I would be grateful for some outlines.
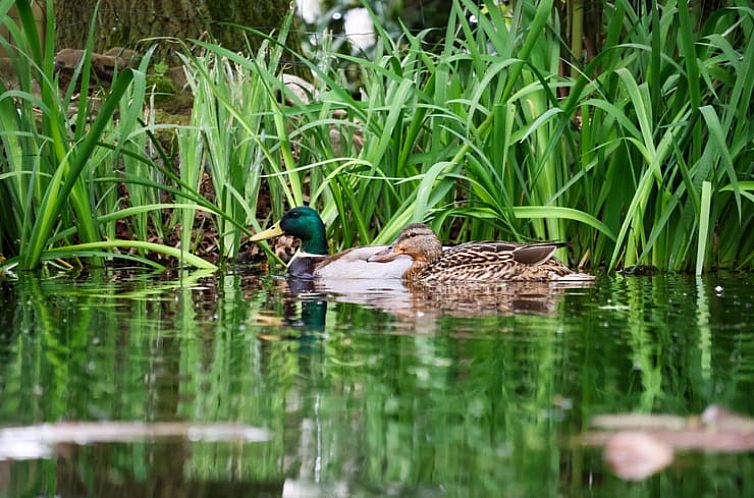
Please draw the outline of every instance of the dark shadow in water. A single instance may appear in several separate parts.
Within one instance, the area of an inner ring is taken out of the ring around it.
[[[134,478],[127,470],[120,468],[122,458],[134,458],[125,444],[99,444],[90,446],[68,445],[60,447],[56,460],[32,462],[30,466],[27,462],[0,461],[0,496],[56,496],[62,498],[103,497],[112,498],[247,498],[277,498],[283,495],[284,478],[266,481],[197,479],[185,476],[182,467],[187,461],[177,456],[186,453],[186,443],[160,443],[151,445],[145,449],[145,457],[154,462],[165,462],[167,455],[173,455],[173,472],[160,472],[156,475],[142,480]],[[54,472],[54,493],[46,494],[52,490],[40,486],[41,476],[49,476],[48,472]],[[4,475],[10,477],[15,484],[11,489],[3,489]],[[27,486],[20,485],[26,480]]]

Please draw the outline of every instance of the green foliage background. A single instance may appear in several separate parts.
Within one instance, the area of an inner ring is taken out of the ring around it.
[[[153,138],[159,126],[142,115],[149,91],[144,82],[149,53],[139,69],[123,71],[90,125],[88,60],[63,96],[56,90],[52,45],[35,46],[35,28],[27,14],[3,44],[16,47],[20,90],[1,89],[0,249],[12,265],[35,269],[42,261],[69,255],[111,257],[115,248],[124,256],[149,263],[149,251],[175,252],[164,235],[182,229],[179,255],[185,264],[208,265],[190,255],[197,242],[195,210],[207,211],[219,235],[221,256],[232,259],[238,252],[245,225],[256,229],[292,206],[308,203],[323,212],[334,251],[354,245],[388,242],[410,221],[428,221],[447,243],[479,238],[572,240],[571,263],[614,268],[645,264],[671,270],[750,267],[754,256],[753,205],[754,131],[751,101],[754,84],[754,10],[741,0],[702,18],[683,0],[652,3],[645,13],[626,0],[602,5],[602,50],[584,65],[573,58],[553,0],[516,2],[510,10],[458,0],[453,6],[441,46],[424,43],[426,34],[406,30],[400,38],[390,37],[377,22],[378,44],[369,56],[337,53],[325,38],[313,57],[293,56],[314,75],[314,94],[303,101],[282,83],[284,43],[291,34],[289,22],[254,55],[241,55],[212,43],[195,41],[185,53],[194,104],[189,125],[177,128],[179,157],[169,159]],[[201,196],[198,182],[206,172],[212,180],[214,198]],[[115,239],[116,221],[128,219],[129,240]],[[162,234],[162,245],[144,247],[146,233]],[[0,14],[14,2],[0,0]],[[354,73],[362,86],[352,93]],[[77,109],[73,119],[66,117],[71,105]]]

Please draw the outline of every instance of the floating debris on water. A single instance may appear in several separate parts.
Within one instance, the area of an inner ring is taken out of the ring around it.
[[[672,463],[674,452],[679,450],[730,453],[749,452],[754,451],[754,420],[735,413],[716,405],[710,405],[701,415],[689,417],[669,415],[635,414],[619,414],[594,417],[591,425],[595,430],[581,435],[580,443],[587,446],[605,446],[604,457],[613,472],[623,480],[644,480]]]
[[[224,441],[260,442],[269,440],[270,436],[267,430],[238,423],[204,423],[170,422],[151,423],[137,422],[66,422],[6,428],[0,430],[0,460],[15,459],[30,459],[47,458],[53,456],[56,444],[71,444],[82,445],[98,443],[128,442],[163,439],[185,439],[196,442],[201,441],[213,442]]]

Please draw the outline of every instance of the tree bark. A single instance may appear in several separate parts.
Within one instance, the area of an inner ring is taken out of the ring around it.
[[[251,27],[267,34],[278,29],[291,7],[288,0],[101,0],[96,20],[96,29],[94,37],[94,51],[101,53],[116,47],[133,48],[143,40],[156,37],[170,37],[183,39],[207,37],[232,50],[245,50],[247,45],[244,31],[225,23],[233,23]],[[55,0],[56,48],[85,48],[89,28],[97,0]],[[168,43],[159,43],[158,56],[165,57],[173,47]],[[290,36],[287,45],[294,50],[299,46],[295,36]],[[259,46],[261,38],[249,36],[253,49]]]

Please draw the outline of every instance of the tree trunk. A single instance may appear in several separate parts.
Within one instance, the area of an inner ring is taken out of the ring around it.
[[[251,27],[265,33],[277,30],[290,10],[290,0],[100,0],[94,39],[94,51],[102,53],[115,47],[132,48],[144,39],[156,37],[169,37],[183,39],[207,37],[234,51],[246,50],[245,31],[225,24],[233,23]],[[84,48],[92,16],[98,0],[56,0],[55,5],[56,29],[56,49]],[[174,46],[169,43],[160,43],[157,57],[165,57]],[[290,36],[288,46],[295,50],[300,46],[295,36]],[[259,37],[249,36],[254,50],[261,41]]]

